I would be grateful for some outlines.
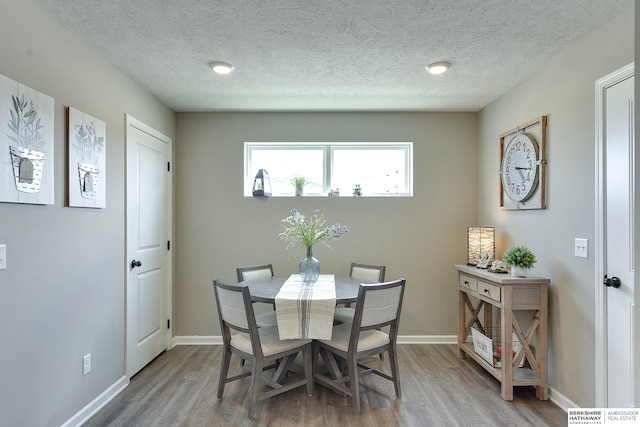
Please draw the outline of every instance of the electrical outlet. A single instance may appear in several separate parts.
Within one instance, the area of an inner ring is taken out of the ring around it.
[[[90,353],[82,357],[82,367],[83,377],[91,372],[91,355]]]
[[[0,270],[6,269],[6,245],[2,244],[4,245],[0,245]]]
[[[575,257],[586,258],[588,258],[588,239],[576,238],[575,240],[574,247],[574,251]]]

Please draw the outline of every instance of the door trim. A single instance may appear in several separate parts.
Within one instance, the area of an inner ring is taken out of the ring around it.
[[[596,109],[595,114],[595,169],[596,173],[595,182],[596,203],[595,222],[595,242],[594,246],[595,252],[595,333],[595,407],[607,407],[608,396],[607,387],[607,361],[606,307],[606,289],[601,282],[605,272],[605,253],[604,248],[605,230],[604,157],[605,130],[604,128],[605,112],[604,108],[605,92],[608,88],[626,79],[634,76],[634,62],[596,81],[595,88]]]
[[[167,186],[166,210],[167,216],[166,232],[172,243],[170,249],[167,250],[166,287],[167,314],[169,322],[166,338],[166,348],[170,349],[172,345],[173,328],[172,309],[173,271],[172,273],[173,261],[173,179],[171,174],[168,179]],[[170,174],[173,170],[173,165],[172,156],[173,152],[172,145],[172,139],[139,120],[130,115],[125,113],[125,192],[128,192],[128,158],[127,160],[130,139],[129,136],[129,129],[134,128],[155,138],[167,144],[169,148],[168,153],[168,161],[171,165]],[[127,307],[126,290],[129,286],[129,277],[128,270],[125,268],[125,281],[126,285],[125,294],[125,341],[124,345],[125,351],[125,375],[130,379],[133,374],[129,372],[128,347],[128,338],[127,334],[128,328],[127,317]],[[128,265],[129,260],[132,259],[129,252],[128,229],[126,207],[127,194],[125,194],[125,255],[124,264]]]

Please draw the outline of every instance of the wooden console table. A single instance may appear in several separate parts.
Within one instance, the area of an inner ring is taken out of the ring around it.
[[[458,278],[459,302],[458,308],[459,316],[458,343],[459,357],[469,356],[501,382],[501,395],[504,400],[513,400],[513,386],[534,386],[539,400],[548,400],[548,334],[547,330],[548,310],[548,286],[551,280],[542,278],[517,278],[510,275],[493,273],[468,265],[454,265]],[[500,340],[502,347],[502,357],[501,366],[497,368],[488,363],[474,351],[473,343],[468,341],[473,326],[483,333],[492,327],[492,317],[493,307],[500,308]],[[515,311],[533,311],[533,316],[527,330],[523,331],[515,316]],[[522,346],[521,350],[513,356],[512,332],[517,336]],[[518,367],[525,354],[530,367]],[[535,336],[535,352],[531,345]],[[481,321],[480,317],[481,310],[483,314]]]

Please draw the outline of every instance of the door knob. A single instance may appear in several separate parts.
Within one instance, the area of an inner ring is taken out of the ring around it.
[[[138,267],[142,266],[142,262],[140,261],[132,260],[130,265],[132,269]]]
[[[608,287],[618,288],[621,286],[621,282],[619,278],[615,276],[609,278],[605,275],[604,277],[603,284]]]

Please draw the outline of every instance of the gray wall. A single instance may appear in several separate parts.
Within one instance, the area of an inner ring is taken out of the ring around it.
[[[276,274],[295,273],[299,259],[290,259],[292,251],[285,251],[286,244],[278,238],[280,222],[294,207],[307,214],[319,208],[330,223],[339,222],[350,227],[350,232],[333,244],[334,252],[322,246],[313,251],[324,271],[346,276],[351,261],[386,265],[388,279],[404,276],[407,282],[400,333],[404,335],[455,335],[457,330],[455,276],[452,264],[466,261],[466,227],[475,224],[477,200],[475,184],[477,169],[477,113],[178,113],[177,126],[175,219],[176,223],[175,268],[175,335],[220,335],[211,282],[216,278],[235,282],[235,267],[273,262]],[[414,198],[293,197],[260,199],[243,196],[243,145],[244,141],[414,141]]]
[[[552,387],[580,406],[589,407],[595,405],[595,293],[594,286],[595,260],[593,255],[588,259],[575,258],[573,252],[574,237],[588,238],[593,246],[595,235],[595,81],[600,78],[634,61],[634,36],[633,5],[631,1],[629,9],[604,27],[587,37],[545,65],[544,69],[481,111],[479,118],[479,223],[496,225],[498,237],[497,252],[500,257],[504,250],[515,244],[526,244],[537,254],[539,261],[531,274],[551,278],[549,311],[550,353],[550,382]],[[503,211],[499,209],[497,172],[499,168],[499,134],[540,115],[548,115],[547,142],[547,206],[546,210],[523,212]]]
[[[55,98],[55,204],[46,206],[0,203],[0,243],[7,245],[7,269],[0,272],[0,378],[0,424],[8,426],[55,426],[66,421],[124,375],[124,290],[125,282],[124,225],[125,153],[124,148],[125,112],[174,138],[175,114],[165,106],[64,29],[29,1],[0,0],[0,73]],[[96,210],[65,207],[66,106],[71,106],[105,121],[107,126],[107,208]],[[81,356],[92,353],[93,371],[84,378],[81,373]]]
[[[0,425],[54,426],[65,422],[124,375],[124,291],[125,269],[124,236],[124,113],[129,113],[174,139],[175,204],[174,335],[219,335],[210,281],[216,276],[233,282],[235,266],[272,262],[280,275],[295,272],[296,264],[277,236],[279,222],[294,206],[308,213],[319,207],[329,219],[349,225],[352,231],[334,245],[335,252],[321,247],[316,252],[325,270],[346,275],[350,260],[387,264],[389,278],[403,275],[408,281],[401,331],[402,335],[453,335],[456,331],[456,299],[452,264],[465,261],[465,227],[474,224],[493,224],[499,229],[499,253],[513,243],[526,243],[539,253],[540,262],[533,274],[551,277],[551,386],[584,407],[594,403],[594,323],[593,260],[578,260],[572,254],[573,237],[594,238],[594,80],[632,61],[633,13],[627,13],[561,55],[542,71],[476,115],[472,113],[195,114],[175,114],[26,0],[0,0],[0,73],[55,98],[55,205],[43,206],[0,203],[0,242],[8,246],[8,269],[0,272],[0,321],[3,325],[0,354]],[[247,140],[310,141],[370,141],[407,140],[415,142],[415,198],[373,199],[286,198],[261,200],[242,197],[242,143]],[[501,212],[497,207],[498,134],[541,114],[549,114],[549,209],[536,212]],[[107,208],[99,210],[64,208],[66,140],[65,106],[72,106],[107,122]],[[81,377],[81,357],[93,353],[93,373]],[[585,175],[582,184],[572,186],[561,166]]]

